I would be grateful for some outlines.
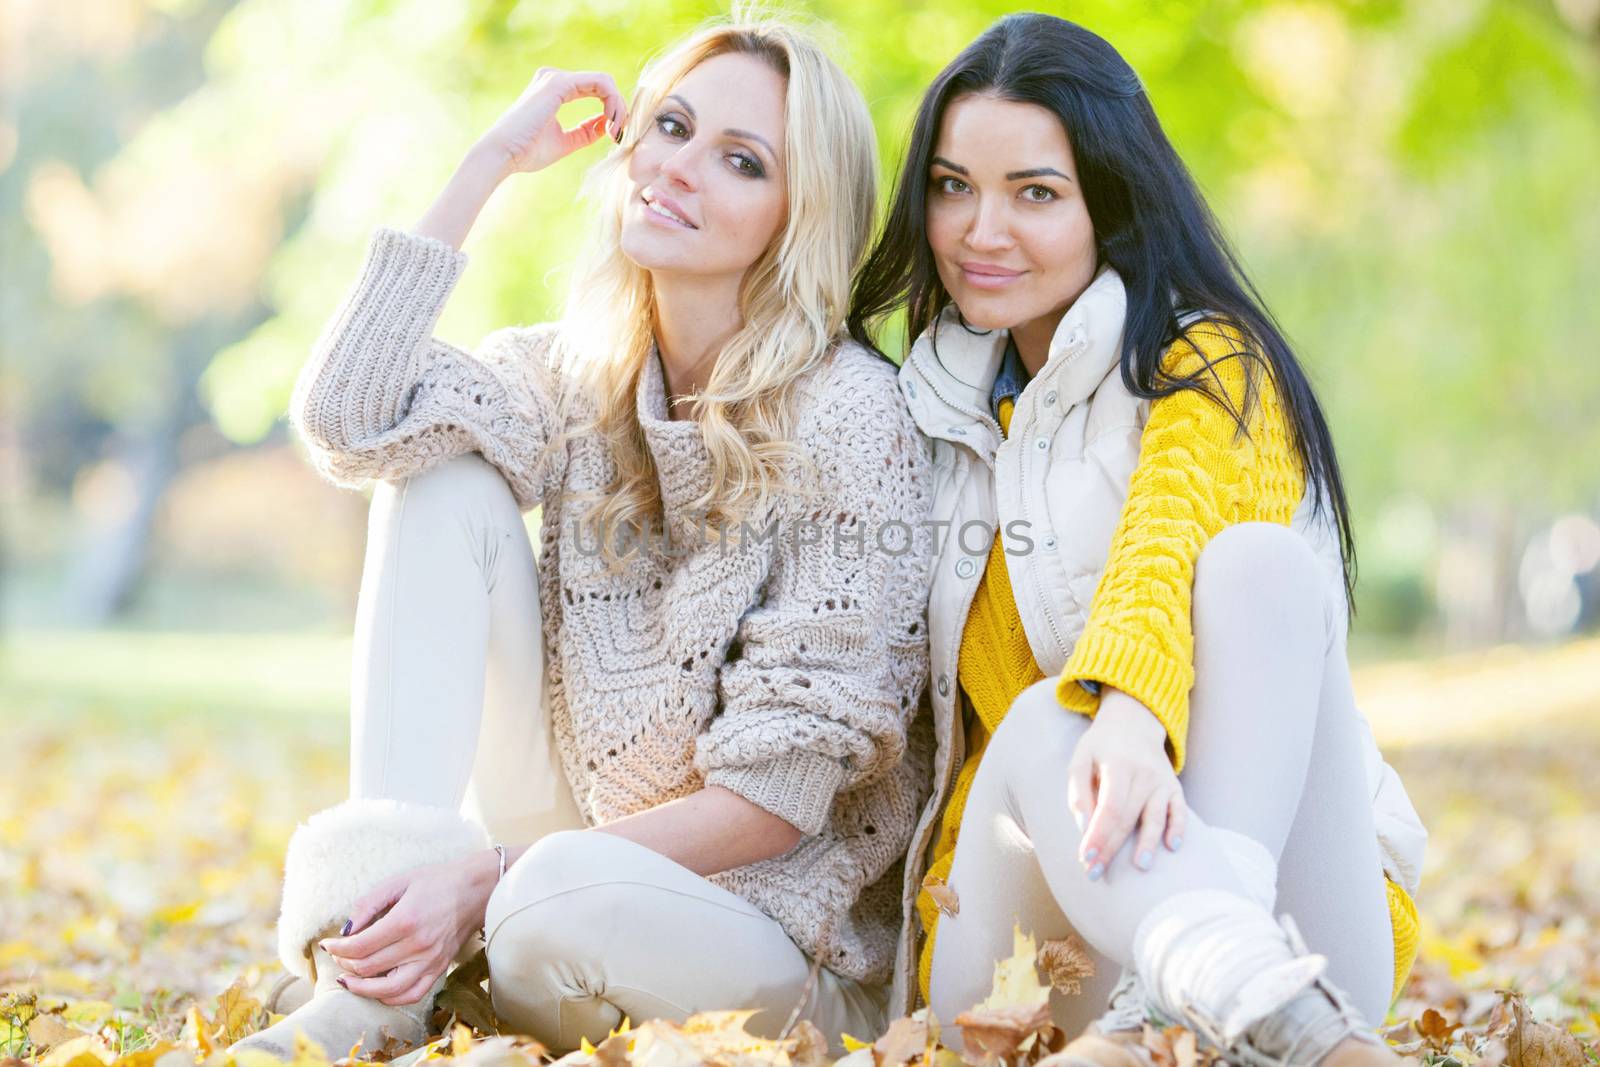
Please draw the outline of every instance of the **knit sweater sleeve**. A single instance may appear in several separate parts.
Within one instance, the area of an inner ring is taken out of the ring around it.
[[[816,466],[821,496],[782,513],[764,597],[742,617],[736,632],[737,651],[720,670],[720,712],[698,739],[695,760],[708,785],[725,786],[811,835],[826,825],[835,796],[882,776],[899,762],[928,671],[927,605],[932,565],[931,543],[921,534],[931,509],[931,455],[898,393],[893,367],[851,345],[840,351],[827,382],[796,440]]]
[[[459,454],[476,450],[503,472],[524,512],[540,504],[554,475],[544,455],[555,421],[555,386],[550,360],[553,326],[509,327],[491,332],[471,354],[430,334],[467,262],[467,255],[440,240],[380,226],[371,238],[360,273],[321,332],[297,378],[290,401],[289,421],[307,446],[313,467],[330,483],[358,489],[373,479],[403,479]]]
[[[1289,524],[1304,489],[1303,473],[1276,389],[1263,366],[1246,437],[1238,437],[1234,417],[1211,398],[1189,389],[1154,401],[1141,437],[1141,453],[1086,624],[1059,679],[1057,694],[1067,708],[1093,716],[1100,699],[1084,682],[1102,683],[1126,692],[1149,708],[1165,727],[1175,771],[1184,766],[1189,694],[1194,679],[1191,601],[1195,567],[1203,547],[1226,526],[1251,520]],[[1246,366],[1239,332],[1207,321],[1194,327],[1168,350],[1163,364],[1181,376],[1204,371],[1212,389],[1243,411]]]

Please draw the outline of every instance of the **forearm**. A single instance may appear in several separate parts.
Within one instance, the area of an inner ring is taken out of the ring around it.
[[[778,856],[790,851],[803,836],[796,827],[742,796],[719,786],[708,786],[693,794],[594,828],[598,831],[615,834],[643,845],[704,876]]]
[[[414,233],[441,241],[460,249],[477,217],[494,191],[510,172],[508,161],[503,152],[476,145],[466,156],[434,203],[413,229]]]
[[[606,832],[634,841],[704,876],[778,856],[792,849],[803,835],[793,825],[730,790],[711,785],[691,795],[594,828],[585,832]],[[467,859],[472,884],[477,887],[485,906],[498,880],[499,858],[493,848],[471,854]],[[506,865],[508,870],[531,846],[506,846]]]

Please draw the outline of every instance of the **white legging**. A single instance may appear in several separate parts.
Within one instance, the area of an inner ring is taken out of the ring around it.
[[[816,1023],[840,1053],[839,1032],[870,1038],[882,1029],[888,989],[860,984],[822,969],[808,993],[810,962],[775,921],[739,897],[649,849],[605,832],[585,831],[555,749],[551,722],[542,702],[542,643],[535,561],[526,528],[503,476],[477,453],[466,453],[407,480],[375,483],[357,612],[352,687],[351,795],[445,806],[480,820],[497,841],[533,846],[509,869],[487,905],[486,926],[491,995],[503,1029],[531,1035],[559,1053],[575,1048],[583,1037],[597,1042],[624,1019],[683,1018],[697,1010],[760,1008],[748,1028],[771,1037],[805,996],[801,1017]]]
[[[1255,523],[1229,527],[1207,545],[1197,564],[1193,600],[1196,682],[1190,696],[1187,760],[1180,778],[1191,814],[1178,852],[1159,847],[1148,873],[1133,865],[1136,833],[1109,863],[1101,880],[1092,883],[1076,857],[1081,835],[1067,803],[1066,767],[1091,720],[1060,708],[1051,678],[1025,690],[1007,713],[983,753],[965,808],[948,883],[959,899],[959,913],[940,918],[930,979],[931,1007],[945,1021],[988,994],[995,961],[1011,955],[1014,922],[1044,941],[1077,932],[1096,951],[1097,974],[1077,997],[1052,993],[1052,1014],[1067,1034],[1076,1034],[1102,1011],[1122,966],[1130,961],[1138,921],[1159,902],[1186,889],[1218,888],[1252,897],[1293,916],[1310,949],[1329,957],[1328,976],[1374,1027],[1386,1013],[1393,981],[1392,931],[1363,761],[1362,735],[1346,662],[1345,620],[1307,543],[1287,526]]]

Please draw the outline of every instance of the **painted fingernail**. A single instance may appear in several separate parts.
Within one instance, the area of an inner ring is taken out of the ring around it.
[[[1088,873],[1089,880],[1094,881],[1098,881],[1104,872],[1104,865],[1096,862],[1090,869]]]
[[[341,936],[347,936],[351,931],[353,920],[351,919],[347,919],[341,931]]]
[[[1137,859],[1138,866],[1145,870],[1149,870],[1153,862],[1153,856],[1151,852],[1147,850],[1140,853]]]
[[[1093,862],[1097,857],[1099,853],[1098,848],[1091,848],[1086,851],[1084,858],[1086,862]]]
[[[1183,841],[1183,836],[1180,834],[1174,838],[1171,845],[1171,849],[1175,851],[1180,847]]]
[[[339,985],[347,990],[348,990],[347,979],[343,976],[339,976],[336,980]]]

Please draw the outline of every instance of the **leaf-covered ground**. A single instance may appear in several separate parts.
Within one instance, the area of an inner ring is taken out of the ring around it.
[[[61,1067],[225,1062],[229,1043],[270,1021],[258,1003],[277,975],[273,933],[283,849],[297,820],[342,798],[346,777],[346,723],[336,714],[282,714],[244,699],[212,709],[71,685],[63,668],[50,698],[13,647],[5,669],[4,770],[0,774],[0,1067],[11,1057]],[[1421,957],[1390,1018],[1389,1038],[1402,1052],[1441,1067],[1567,1067],[1600,1062],[1600,641],[1541,651],[1518,651],[1361,671],[1357,687],[1390,760],[1401,773],[1433,836],[1419,904],[1425,933]],[[698,1062],[822,1062],[824,1051],[804,1027],[777,1043],[749,1040],[735,1011],[678,1027],[648,1023],[573,1059],[660,1065]],[[1015,1062],[1037,1062],[1061,1041],[1029,1007],[1027,987],[989,1006],[998,1055]],[[493,1038],[461,1028],[445,1034],[421,1055],[486,1063],[537,1061],[537,1047],[509,1036]],[[867,1064],[949,1060],[923,1019],[902,1020],[853,1058]],[[1189,1067],[1206,1059],[1184,1031],[1150,1032],[1144,1041],[1158,1067]],[[327,1062],[308,1048],[305,1062]]]

